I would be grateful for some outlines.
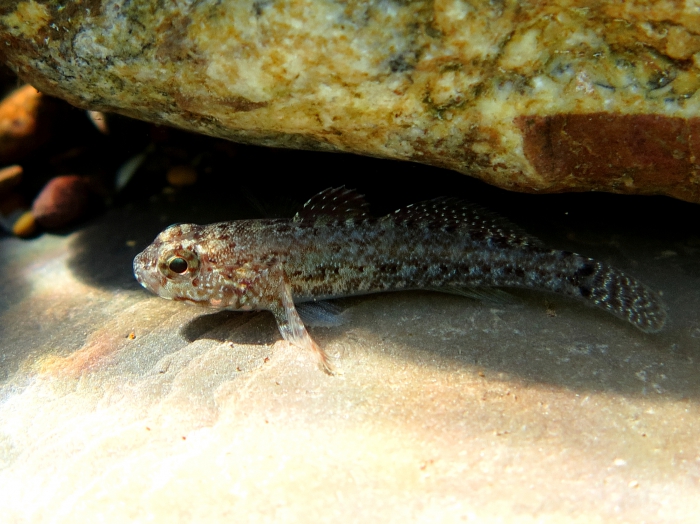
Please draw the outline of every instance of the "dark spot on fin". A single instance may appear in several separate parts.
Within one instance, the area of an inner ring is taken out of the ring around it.
[[[589,263],[584,263],[580,268],[576,270],[575,275],[575,276],[580,277],[586,277],[590,276],[594,273],[596,268],[593,264]]]
[[[544,247],[541,241],[523,230],[506,219],[492,212],[474,204],[455,198],[440,197],[435,199],[421,202],[401,208],[386,216],[381,220],[390,220],[396,223],[413,227],[425,227],[450,231],[461,230],[470,235],[476,240],[490,240],[496,243],[514,246],[526,245],[540,247]]]
[[[347,189],[343,186],[338,188],[329,188],[312,197],[297,213],[294,218],[294,222],[309,221],[315,221],[321,217],[328,218],[326,217],[334,218],[340,221],[355,220],[361,220],[370,216],[368,212],[368,205],[363,195],[354,190]]]
[[[344,321],[343,314],[343,310],[336,303],[327,301],[314,301],[312,302],[304,302],[294,305],[298,313],[304,324],[311,327],[333,327],[341,325]]]
[[[497,288],[476,288],[470,287],[446,285],[448,286],[433,286],[425,289],[428,290],[460,296],[480,301],[498,305],[502,305],[512,303],[515,301],[513,296],[504,290]]]

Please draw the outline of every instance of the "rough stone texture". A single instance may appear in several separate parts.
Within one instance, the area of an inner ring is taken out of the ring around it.
[[[594,190],[667,195],[700,203],[700,144],[694,135],[699,107],[700,13],[689,3],[632,1],[469,2],[452,0],[402,2],[309,0],[279,1],[147,1],[93,0],[78,2],[9,0],[0,7],[1,56],[23,79],[80,107],[120,113],[243,142],[289,147],[341,151],[424,162],[471,174],[501,187],[524,191]]]

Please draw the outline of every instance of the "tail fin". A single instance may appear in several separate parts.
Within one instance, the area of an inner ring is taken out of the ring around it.
[[[582,299],[631,323],[644,332],[653,333],[662,330],[667,318],[666,307],[659,295],[636,279],[609,265],[570,252],[527,246],[523,249],[503,250],[480,253],[481,258],[472,257],[457,271],[460,281],[447,285],[470,286],[487,286],[541,289]]]
[[[663,327],[667,318],[667,309],[659,295],[636,279],[608,265],[581,257],[581,263],[572,276],[567,280],[578,289],[574,292],[599,307],[631,323],[644,332],[652,333],[659,332]]]

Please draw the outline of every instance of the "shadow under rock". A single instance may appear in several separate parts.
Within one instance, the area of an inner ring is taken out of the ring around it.
[[[127,208],[109,210],[78,233],[71,243],[71,252],[67,267],[82,281],[93,286],[111,289],[135,290],[141,288],[134,277],[132,266],[134,257],[147,245],[151,242],[161,229],[157,217],[143,213],[131,212]]]

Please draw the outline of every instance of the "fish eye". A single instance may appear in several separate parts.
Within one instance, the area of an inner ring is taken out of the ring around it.
[[[180,257],[174,257],[169,260],[168,265],[169,269],[175,273],[182,274],[186,272],[188,268],[188,264],[186,260]]]
[[[179,279],[186,276],[193,279],[200,265],[199,258],[196,252],[178,247],[177,249],[169,250],[164,253],[159,257],[158,264],[158,268],[162,275],[169,279]]]

